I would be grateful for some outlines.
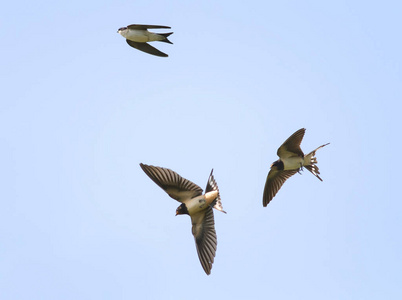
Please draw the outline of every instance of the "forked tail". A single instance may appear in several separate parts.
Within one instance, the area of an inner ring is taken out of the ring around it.
[[[165,39],[163,40],[161,40],[161,42],[165,42],[168,43],[173,44],[173,43],[169,41],[167,37],[171,35],[172,34],[174,33],[172,32],[168,33],[159,33],[157,34],[165,37]]]
[[[308,170],[320,180],[323,181],[318,174],[320,174],[318,166],[315,164],[317,164],[317,160],[315,156],[316,151],[321,148],[329,144],[329,143],[322,145],[309,153],[305,157],[305,163],[308,163],[309,161],[309,164],[303,166]]]

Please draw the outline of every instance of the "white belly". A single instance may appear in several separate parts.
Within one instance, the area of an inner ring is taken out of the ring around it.
[[[148,32],[143,30],[128,30],[126,34],[125,33],[125,38],[135,42],[148,42],[149,40]]]
[[[202,210],[206,209],[208,205],[211,205],[213,201],[217,198],[218,194],[218,192],[214,190],[209,192],[204,195],[198,196],[194,198],[189,200],[183,201],[186,205],[188,211],[190,215],[192,215]]]
[[[186,206],[188,211],[190,215],[192,215],[200,211],[205,209],[207,206],[208,205],[204,195],[193,198],[193,199],[185,201]]]
[[[302,157],[290,157],[284,160],[283,158],[284,168],[286,170],[293,170],[301,168],[303,166],[304,160]]]

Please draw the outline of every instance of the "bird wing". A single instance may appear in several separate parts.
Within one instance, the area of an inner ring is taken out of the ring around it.
[[[294,133],[278,148],[277,153],[278,156],[283,159],[283,158],[292,157],[296,155],[302,157],[304,156],[304,154],[300,147],[300,145],[305,133],[305,129],[303,128],[301,129],[300,129]]]
[[[277,193],[287,179],[294,175],[298,170],[272,170],[272,168],[268,174],[265,185],[263,197],[263,205],[265,208],[268,204],[273,198]]]
[[[199,186],[188,180],[182,177],[178,174],[170,169],[148,165],[143,164],[141,163],[140,165],[143,171],[159,186],[174,199],[180,202],[182,202],[187,199],[202,195],[203,190]]]
[[[164,53],[152,46],[147,43],[144,43],[136,42],[126,39],[126,41],[130,46],[139,50],[156,56],[163,57],[167,57],[169,56],[165,53]]]
[[[223,209],[223,207],[221,201],[218,185],[217,184],[212,173],[213,173],[213,168],[208,179],[207,185],[205,191],[205,193],[207,193],[211,191],[216,191],[218,192],[218,196],[217,197],[212,204],[213,208],[214,208],[222,212],[226,213]]]
[[[217,247],[217,238],[215,228],[214,217],[212,208],[209,205],[206,210],[201,211],[191,216],[192,226],[192,233],[195,239],[198,256],[202,266],[207,275],[210,275]]]
[[[157,29],[160,28],[165,29],[169,29],[172,28],[168,26],[156,25],[151,25],[135,24],[131,24],[133,25],[128,25],[127,28],[137,30]]]

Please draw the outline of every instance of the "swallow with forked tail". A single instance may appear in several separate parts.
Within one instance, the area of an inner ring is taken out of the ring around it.
[[[202,266],[207,275],[210,275],[217,247],[217,238],[215,228],[214,217],[212,207],[222,212],[226,213],[223,209],[217,184],[212,174],[213,170],[211,171],[204,194],[202,188],[190,181],[182,177],[178,174],[170,169],[142,164],[140,164],[143,171],[172,198],[182,203],[176,210],[176,215],[187,214],[190,216],[192,224],[192,233],[195,239],[198,256]]]
[[[119,28],[117,32],[126,38],[126,42],[132,47],[144,52],[154,55],[162,57],[168,57],[167,54],[160,51],[147,43],[147,42],[158,41],[164,42],[174,44],[168,40],[168,36],[169,36],[174,32],[166,33],[157,33],[149,32],[148,29],[168,29],[172,28],[168,26],[154,25],[147,25],[133,24],[126,27]]]
[[[315,154],[317,150],[329,144],[329,143],[323,145],[310,152],[309,154],[305,155],[301,149],[300,145],[305,133],[305,129],[303,128],[297,131],[293,134],[278,148],[277,153],[279,159],[272,164],[266,180],[263,197],[263,205],[265,208],[273,198],[275,196],[286,180],[305,167],[308,170],[320,180],[323,181],[318,174],[320,174],[319,169],[316,165],[317,161]]]

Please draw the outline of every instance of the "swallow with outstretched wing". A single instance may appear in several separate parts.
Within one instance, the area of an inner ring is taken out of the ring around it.
[[[213,170],[211,171],[204,194],[202,188],[190,181],[182,177],[178,174],[170,169],[142,164],[140,164],[143,171],[159,186],[172,198],[182,203],[176,210],[176,215],[187,214],[190,216],[192,224],[192,233],[195,239],[198,256],[204,271],[209,275],[211,271],[217,247],[217,238],[215,229],[214,217],[212,207],[222,212],[226,213],[223,209],[217,184],[212,174]]]
[[[323,145],[310,152],[309,154],[305,155],[301,149],[300,145],[305,133],[305,129],[303,128],[297,131],[288,138],[278,149],[277,154],[280,158],[272,164],[266,180],[263,197],[263,205],[265,208],[273,198],[275,196],[286,180],[305,167],[308,170],[320,180],[323,181],[318,174],[320,174],[319,169],[316,164],[317,160],[315,154],[317,150],[329,144],[329,143]]]
[[[169,36],[174,32],[166,33],[156,33],[148,31],[148,29],[170,29],[170,26],[152,25],[147,25],[133,24],[126,27],[122,27],[118,29],[117,33],[121,34],[122,36],[126,38],[126,42],[132,47],[144,52],[154,55],[162,57],[168,57],[168,55],[155,48],[147,42],[158,41],[174,44],[168,40],[168,36]]]

